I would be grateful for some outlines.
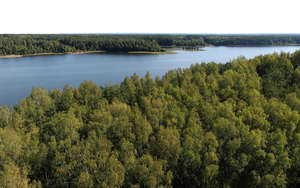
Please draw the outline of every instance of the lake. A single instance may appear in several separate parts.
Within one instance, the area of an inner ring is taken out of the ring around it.
[[[126,76],[130,76],[136,72],[139,76],[143,76],[149,71],[153,77],[162,75],[171,69],[190,67],[191,64],[213,61],[217,63],[225,63],[240,56],[244,56],[247,58],[251,58],[261,54],[268,54],[276,52],[293,52],[300,49],[300,46],[284,46],[276,47],[206,47],[204,51],[176,51],[178,54],[156,55],[112,54],[92,54],[70,55],[39,56],[18,58],[0,59],[0,105],[12,105],[17,104],[19,100],[29,95],[33,86],[47,89],[62,88],[67,84],[78,87],[81,82],[85,80],[92,80],[97,84],[103,86],[110,84],[119,84]]]

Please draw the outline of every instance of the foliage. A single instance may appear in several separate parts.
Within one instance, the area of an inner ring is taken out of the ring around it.
[[[0,35],[0,55],[9,55],[14,54],[23,55],[43,53],[61,53],[83,51],[96,51],[119,52],[142,51],[158,52],[163,50],[157,43],[156,41],[131,38],[124,38],[106,37],[94,35],[90,36],[85,36],[77,35],[73,36],[67,35]]]
[[[34,88],[29,96],[13,107],[0,106],[0,187],[150,187],[300,187],[300,116],[299,51],[292,54],[276,54],[261,56],[252,59],[238,58],[226,64],[196,64],[186,69],[171,70],[161,78],[152,79],[149,73],[141,79],[136,75],[128,77],[119,85],[100,87],[89,81],[83,82],[79,88],[65,87],[63,91],[57,89],[50,91]]]

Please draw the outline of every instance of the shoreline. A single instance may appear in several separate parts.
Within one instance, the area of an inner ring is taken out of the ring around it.
[[[47,53],[41,53],[33,54],[19,55],[15,54],[9,55],[0,55],[0,59],[3,58],[18,58],[25,57],[40,56],[57,55],[71,55],[84,54],[101,53],[123,53],[124,52],[120,52],[111,52],[100,50],[96,51],[82,51],[74,52],[56,53],[51,53],[53,52]],[[133,51],[131,52],[125,52],[124,53],[128,54],[142,54],[157,55],[172,54],[176,54],[176,52],[167,51],[165,52],[159,52],[141,51]]]
[[[138,54],[147,55],[145,54],[152,55],[159,55],[174,54],[178,54],[175,52],[169,51],[161,52],[157,52],[143,51],[133,51],[131,52],[126,52],[129,54]]]
[[[185,49],[177,47],[174,47],[170,48],[163,48],[166,50],[174,50],[187,51],[205,51],[204,48],[194,49]]]
[[[18,58],[25,57],[40,56],[57,55],[62,55],[75,54],[73,55],[78,54],[83,54],[100,53],[104,53],[105,51],[100,50],[98,51],[84,51],[72,52],[56,53],[51,52],[49,53],[38,53],[34,54],[18,55],[13,54],[11,55],[0,55],[0,58]]]

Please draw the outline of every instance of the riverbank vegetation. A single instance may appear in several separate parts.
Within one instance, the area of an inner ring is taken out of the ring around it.
[[[25,55],[49,53],[66,53],[71,52],[94,51],[119,52],[165,52],[167,48],[195,49],[200,50],[205,46],[263,46],[286,45],[300,45],[300,35],[219,35],[215,35],[179,34],[175,35],[167,34],[121,34],[117,35],[107,34],[65,35],[28,35],[24,34],[16,35],[2,34],[0,37],[0,56],[13,55]]]
[[[300,187],[300,50],[292,54],[285,53],[259,56],[250,60],[239,58],[226,64],[196,64],[186,69],[171,70],[161,78],[152,79],[149,73],[140,79],[137,75],[126,77],[120,85],[100,87],[89,81],[83,82],[79,88],[65,87],[63,91],[56,89],[49,91],[35,87],[29,96],[12,108],[0,106],[0,187],[112,187],[263,187]]]

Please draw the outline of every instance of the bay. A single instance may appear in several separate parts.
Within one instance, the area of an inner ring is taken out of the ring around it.
[[[95,54],[58,55],[0,59],[0,105],[15,105],[23,98],[28,96],[33,86],[50,90],[56,88],[62,89],[67,84],[77,88],[83,80],[92,80],[98,85],[105,86],[111,84],[118,84],[123,81],[126,76],[131,76],[135,73],[142,77],[149,71],[153,77],[158,76],[163,76],[168,70],[180,68],[187,68],[196,63],[208,62],[225,63],[240,56],[244,56],[247,58],[252,58],[258,55],[265,54],[270,54],[276,52],[293,52],[300,49],[300,46],[274,46],[270,47],[207,47],[202,51],[176,51],[178,54],[153,55],[131,54],[111,54],[109,53]]]

